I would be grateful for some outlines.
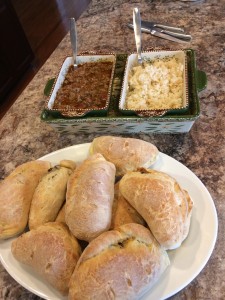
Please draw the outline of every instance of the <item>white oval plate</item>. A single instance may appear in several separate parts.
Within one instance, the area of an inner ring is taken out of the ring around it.
[[[161,152],[158,160],[152,168],[161,171],[165,172],[174,177],[182,187],[188,191],[194,202],[193,212],[190,230],[188,237],[183,243],[180,248],[168,252],[171,261],[171,265],[166,271],[158,282],[142,299],[147,300],[154,300],[165,299],[173,295],[178,292],[190,283],[200,272],[203,269],[211,255],[216,241],[217,236],[218,222],[217,215],[214,203],[207,189],[194,173],[182,164]],[[58,293],[28,267],[17,262],[11,254],[11,243],[14,238],[0,242],[0,258],[3,265],[10,275],[20,284],[28,290],[37,295],[45,299],[53,299],[58,300],[67,299]],[[79,163],[87,157],[90,144],[81,144],[59,150],[51,153],[39,159],[50,161],[52,164],[56,164],[63,159],[71,159]]]

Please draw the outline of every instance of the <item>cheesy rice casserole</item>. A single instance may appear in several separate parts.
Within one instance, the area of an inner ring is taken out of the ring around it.
[[[145,62],[141,65],[133,67],[129,75],[128,82],[128,91],[126,99],[126,109],[133,110],[165,109],[179,108],[183,106],[183,79],[184,65],[180,62],[174,57],[170,57],[165,59],[157,59],[153,61]]]

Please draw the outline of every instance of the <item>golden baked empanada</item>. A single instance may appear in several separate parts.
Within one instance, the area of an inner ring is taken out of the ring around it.
[[[118,181],[115,185],[114,192],[114,197],[112,214],[111,229],[114,229],[122,225],[130,223],[136,223],[138,224],[145,225],[145,221],[144,220],[141,216],[130,204],[122,195],[119,191],[119,183]]]
[[[66,167],[56,166],[50,170],[41,180],[38,185],[34,193],[31,204],[29,216],[29,228],[32,229],[37,227],[45,223],[55,221],[55,220],[62,205],[66,198],[66,191],[68,179],[72,172],[72,170]]]
[[[25,228],[27,224],[31,201],[35,190],[38,184],[40,179],[46,174],[51,166],[49,162],[37,160],[38,161],[31,161],[23,164],[19,166],[7,177],[0,183],[0,239],[5,239],[16,235],[22,232]]]
[[[124,175],[128,171],[134,171],[141,167],[148,167],[152,165],[156,160],[159,152],[156,146],[148,142],[139,139],[131,138],[127,138],[111,136],[101,136],[94,139],[91,144],[90,149],[90,154],[99,153],[103,155],[106,160],[112,162],[116,167],[116,175],[119,176]]]
[[[138,299],[154,285],[159,279],[170,263],[167,253],[157,242],[149,230],[143,226],[138,224],[131,223],[122,226],[114,230],[108,231],[103,233],[92,241],[89,244],[84,250],[76,266],[69,285],[69,300],[98,299],[124,299],[122,300]]]
[[[141,171],[127,173],[121,180],[119,186],[119,190],[123,196],[139,213],[146,221],[151,231],[160,244],[166,249],[174,249],[180,246],[184,239],[186,238],[189,231],[190,219],[193,204],[189,196],[187,197],[188,193],[183,190],[179,185],[176,180],[167,174],[159,171],[142,169]]]
[[[74,236],[69,231],[67,227],[61,223],[55,222],[51,222],[40,226],[36,229],[33,229],[23,234],[12,242],[11,248],[13,256],[20,262],[30,266],[56,289],[64,295],[68,294],[68,287],[70,278],[81,253],[80,245]]]
[[[90,241],[104,231],[108,230],[110,228],[112,212],[112,208],[114,193],[115,171],[115,166],[111,163],[105,160],[101,154],[96,154],[83,161],[75,170],[70,177],[68,181],[65,208],[65,221],[72,233],[80,240]]]

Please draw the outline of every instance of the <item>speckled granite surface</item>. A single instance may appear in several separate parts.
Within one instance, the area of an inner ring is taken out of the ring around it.
[[[143,19],[151,19],[184,27],[186,31],[193,36],[193,41],[186,46],[196,50],[198,69],[206,71],[208,79],[207,89],[200,93],[201,114],[189,133],[174,135],[158,135],[136,134],[130,135],[155,143],[161,151],[173,157],[187,166],[199,177],[206,186],[214,200],[218,215],[219,222],[218,237],[216,245],[211,257],[202,272],[186,287],[170,299],[199,299],[225,299],[225,241],[224,237],[225,215],[225,206],[224,202],[225,194],[225,98],[225,0],[207,0],[200,3],[192,3],[177,1],[156,1],[94,0],[87,10],[77,22],[77,26],[79,37],[79,51],[92,50],[106,50],[120,52],[135,51],[135,46],[132,31],[126,27],[126,23],[131,19],[133,7],[139,5]],[[40,115],[44,105],[43,89],[48,79],[56,75],[64,57],[71,54],[69,44],[69,36],[67,35],[42,68],[1,121],[0,126],[0,177],[3,178],[18,165],[29,160],[35,159],[48,153],[67,146],[91,141],[95,136],[95,134],[88,135],[74,134],[73,138],[60,135],[50,127],[40,121]],[[5,270],[0,263],[0,299],[16,300],[21,299],[41,299],[21,287]],[[157,38],[143,33],[143,48],[152,47],[170,47],[174,49],[179,49],[181,45]]]

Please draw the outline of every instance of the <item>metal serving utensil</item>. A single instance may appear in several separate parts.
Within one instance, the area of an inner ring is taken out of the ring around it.
[[[162,29],[156,26],[152,27],[148,26],[143,26],[142,24],[141,30],[142,32],[151,34],[155,36],[169,40],[174,42],[185,43],[190,42],[192,38],[190,35],[183,34],[176,31],[177,32],[174,32]],[[128,24],[128,27],[132,29],[134,29],[134,28],[133,24]]]
[[[182,40],[190,41],[192,39],[191,35],[185,34],[183,29],[178,27],[174,27],[158,23],[151,22],[145,21],[141,21],[142,29],[145,28],[149,29],[156,30],[159,32],[167,34]]]
[[[142,19],[141,23],[143,27],[148,27],[152,28],[152,29],[156,27],[162,30],[167,30],[173,32],[175,32],[184,33],[184,29],[182,28],[176,27],[169,25],[159,23],[150,21],[143,21]]]
[[[71,18],[70,21],[70,37],[71,43],[73,54],[73,64],[74,68],[77,68],[77,36],[76,25],[75,18]]]
[[[133,11],[133,21],[134,31],[136,46],[137,50],[138,62],[140,64],[142,64],[141,46],[141,19],[140,12],[138,8],[134,8]]]

